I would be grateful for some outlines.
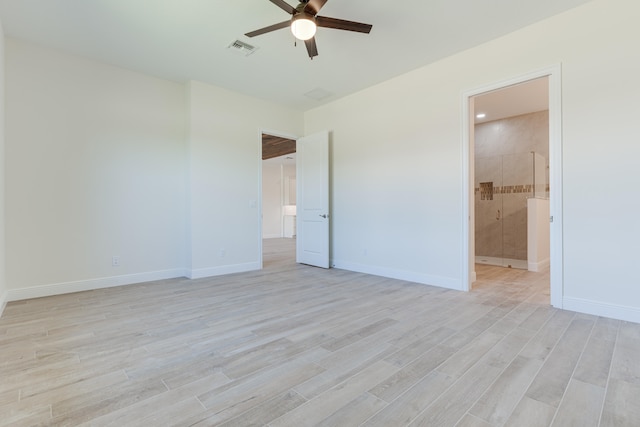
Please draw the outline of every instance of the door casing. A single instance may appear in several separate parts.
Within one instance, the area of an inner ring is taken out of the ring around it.
[[[493,83],[463,92],[462,97],[462,172],[463,194],[462,207],[462,267],[461,290],[469,291],[475,278],[475,257],[474,238],[475,228],[474,205],[474,193],[473,156],[474,152],[473,141],[474,105],[473,97],[488,92],[504,88],[546,76],[549,80],[549,165],[550,203],[550,300],[552,307],[563,308],[563,252],[562,229],[563,220],[562,206],[562,127],[561,64],[556,64],[530,73]]]

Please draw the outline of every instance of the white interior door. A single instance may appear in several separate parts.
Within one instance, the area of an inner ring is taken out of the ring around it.
[[[296,262],[329,269],[329,136],[327,130],[297,139],[296,154],[297,208],[297,227]]]

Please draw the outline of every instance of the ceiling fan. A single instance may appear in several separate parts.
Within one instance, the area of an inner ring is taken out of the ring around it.
[[[293,7],[283,0],[268,0],[292,16],[290,20],[285,21],[262,28],[245,34],[248,37],[253,37],[284,28],[289,27],[296,38],[304,41],[310,58],[318,55],[315,37],[317,27],[323,27],[364,33],[368,33],[372,30],[372,25],[316,15],[328,0],[301,0],[297,7]]]

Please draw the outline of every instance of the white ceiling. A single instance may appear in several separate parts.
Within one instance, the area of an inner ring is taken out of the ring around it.
[[[483,113],[487,115],[483,118],[476,118],[475,123],[487,122],[529,113],[547,110],[549,107],[549,93],[548,78],[544,77],[533,80],[476,96],[474,100],[474,114]]]
[[[328,0],[320,15],[373,24],[371,35],[321,28],[316,35],[319,56],[310,61],[302,42],[295,48],[293,36],[285,29],[249,39],[243,33],[289,19],[289,15],[267,0],[0,0],[0,17],[6,36],[30,41],[140,72],[179,82],[198,80],[301,110],[307,110],[378,83],[582,4],[590,0],[405,0]],[[228,47],[236,38],[260,48],[250,56],[244,56]],[[312,91],[332,94],[320,101],[304,95]],[[294,7],[296,0],[287,0]]]

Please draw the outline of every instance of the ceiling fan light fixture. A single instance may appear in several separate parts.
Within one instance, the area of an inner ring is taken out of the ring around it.
[[[304,13],[299,13],[292,18],[291,27],[291,31],[297,39],[305,41],[313,38],[316,32],[317,28],[314,17],[308,14]]]
[[[329,28],[334,29],[368,34],[372,30],[372,25],[358,22],[316,15],[328,0],[299,0],[299,4],[295,7],[291,6],[286,0],[267,0],[271,3],[275,5],[290,15],[290,19],[255,30],[244,34],[247,37],[253,37],[289,27],[296,40],[303,40],[310,59],[318,55],[315,36],[316,36],[317,27]]]

